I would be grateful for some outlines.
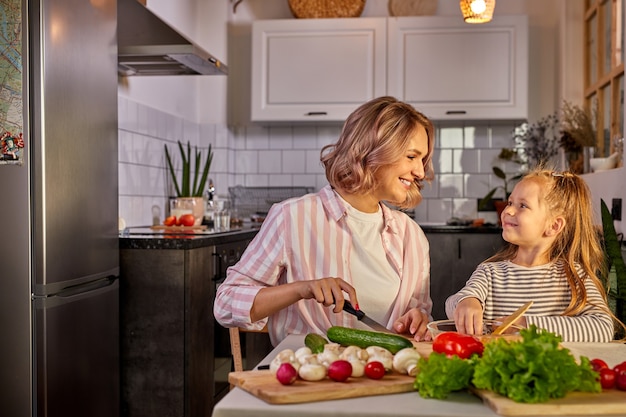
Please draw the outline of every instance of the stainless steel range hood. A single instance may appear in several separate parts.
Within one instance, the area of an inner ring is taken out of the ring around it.
[[[225,75],[229,72],[226,65],[175,30],[136,0],[118,0],[118,26],[117,30],[118,46],[118,71],[121,75],[130,76],[163,75]]]

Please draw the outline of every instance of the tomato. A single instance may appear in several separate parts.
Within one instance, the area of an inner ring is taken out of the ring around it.
[[[181,216],[180,215],[179,221],[181,226],[193,226],[195,222],[195,217],[191,214],[185,214]]]
[[[614,370],[607,367],[608,368],[603,368],[599,370],[600,378],[600,382],[603,389],[611,389],[615,386],[616,382],[616,373]]]
[[[467,335],[454,332],[443,332],[436,336],[433,342],[433,352],[442,353],[448,356],[456,355],[462,359],[467,359],[474,354],[481,356],[484,350],[484,345],[479,339],[471,335]]]
[[[615,366],[613,369],[614,370],[616,375],[615,382],[616,387],[620,390],[626,391],[626,361],[623,362]]]
[[[603,360],[598,358],[596,358],[589,361],[594,371],[598,372],[602,369],[608,368],[608,367],[607,363]]]
[[[381,362],[377,361],[372,361],[367,363],[364,370],[365,375],[369,378],[377,380],[382,378],[385,374],[385,370],[384,366]]]
[[[175,216],[169,216],[164,219],[163,224],[166,226],[172,226],[176,225],[177,220]]]

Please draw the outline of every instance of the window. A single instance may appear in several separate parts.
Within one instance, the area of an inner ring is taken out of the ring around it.
[[[585,107],[594,117],[597,134],[596,140],[597,146],[596,156],[608,156],[614,151],[618,138],[623,138],[624,106],[624,56],[623,52],[624,34],[624,19],[623,0],[585,0],[584,46],[585,60]]]

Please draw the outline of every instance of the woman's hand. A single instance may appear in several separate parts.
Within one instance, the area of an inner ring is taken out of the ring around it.
[[[425,310],[420,308],[413,308],[406,313],[393,323],[393,329],[400,334],[409,334],[413,336],[416,341],[427,340],[431,340],[431,336],[426,327],[429,320],[429,317]]]
[[[355,307],[358,305],[358,302],[355,289],[348,283],[340,278],[328,277],[314,280],[309,280],[299,281],[271,287],[265,287],[258,291],[251,308],[250,313],[251,322],[254,322],[270,316],[278,311],[291,305],[302,299],[314,299],[325,306],[330,306],[335,304],[333,311],[337,313],[341,312],[343,308],[345,298],[344,291]]]
[[[474,334],[483,335],[483,310],[481,302],[476,298],[470,297],[464,299],[458,303],[456,308],[454,311],[454,320],[458,332],[468,334]]]
[[[350,299],[352,304],[357,308],[358,302],[355,289],[349,284],[341,278],[334,278],[328,277],[319,279],[307,281],[301,281],[303,285],[300,291],[300,295],[302,299],[314,299],[325,306],[335,305],[333,312],[338,313],[342,311],[345,299],[344,292],[348,294],[348,299]]]

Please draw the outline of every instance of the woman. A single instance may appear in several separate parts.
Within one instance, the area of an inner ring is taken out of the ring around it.
[[[224,326],[261,330],[267,323],[272,344],[276,345],[288,334],[325,333],[330,326],[358,327],[357,318],[341,311],[346,298],[373,318],[399,333],[410,333],[417,340],[424,339],[432,305],[429,293],[429,248],[425,235],[419,226],[403,212],[386,207],[383,200],[403,209],[414,208],[420,201],[423,182],[433,179],[432,157],[434,142],[434,129],[430,120],[410,106],[391,97],[380,97],[361,105],[346,120],[338,141],[321,149],[321,158],[329,184],[316,193],[283,201],[272,206],[259,232],[243,254],[239,262],[228,269],[225,281],[218,289],[214,309],[215,318]]]

